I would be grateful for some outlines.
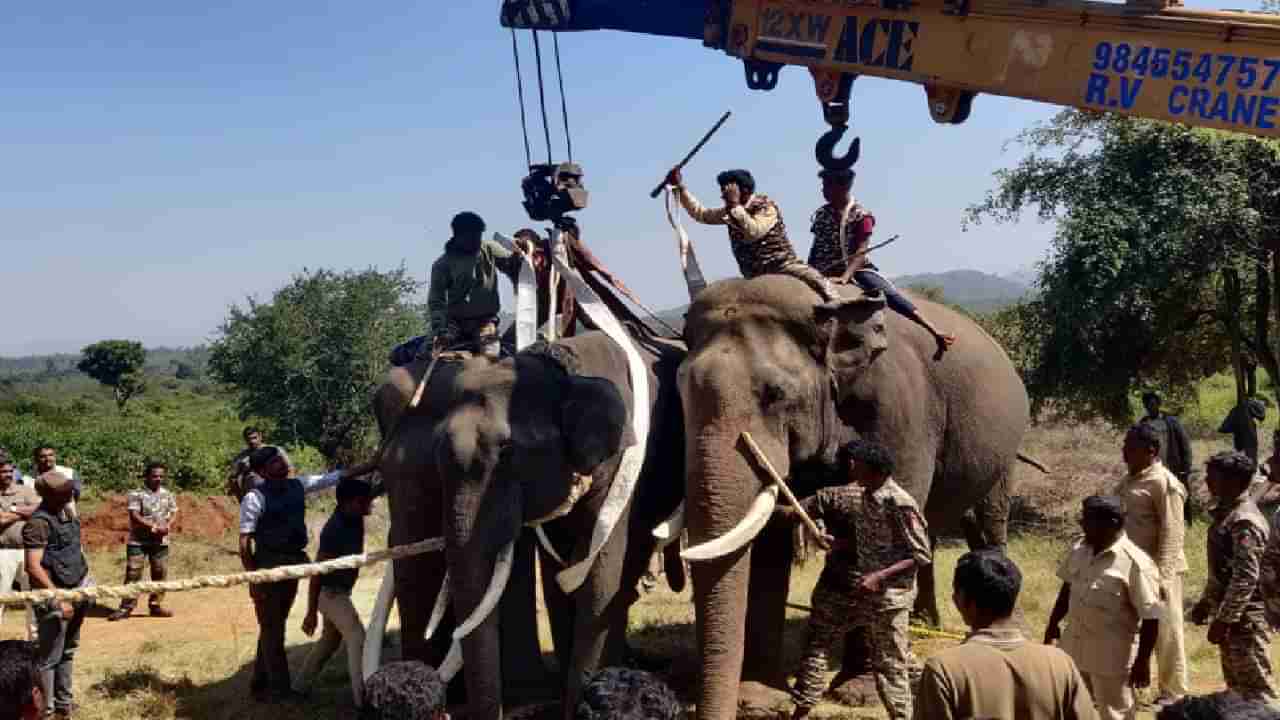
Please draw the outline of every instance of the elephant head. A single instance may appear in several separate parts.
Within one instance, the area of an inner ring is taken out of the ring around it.
[[[498,618],[493,612],[510,576],[513,548],[522,529],[564,515],[585,492],[596,469],[624,446],[628,415],[624,399],[611,381],[577,375],[572,351],[556,345],[541,345],[496,364],[475,363],[457,374],[435,438],[435,462],[442,481],[444,522],[448,575],[428,627],[428,635],[436,629],[448,601],[460,623],[454,634],[454,652],[461,650],[472,717],[500,717],[503,685]]]
[[[690,353],[678,372],[686,434],[686,520],[690,546],[685,555],[691,562],[703,674],[698,710],[699,718],[732,719],[743,665],[749,577],[755,604],[758,566],[751,564],[752,540],[769,519],[778,493],[740,441],[742,432],[748,431],[779,474],[786,478],[802,463],[831,464],[834,457],[837,401],[846,396],[888,346],[880,295],[861,296],[830,305],[818,305],[818,298],[799,281],[779,274],[748,280],[729,280],[714,284],[699,295],[688,312],[685,331]],[[772,586],[785,588],[789,578],[789,562],[773,579]]]

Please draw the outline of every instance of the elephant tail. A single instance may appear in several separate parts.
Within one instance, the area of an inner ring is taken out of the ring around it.
[[[1016,456],[1018,460],[1027,464],[1039,470],[1046,475],[1053,474],[1051,470],[1039,461],[1019,451]]]

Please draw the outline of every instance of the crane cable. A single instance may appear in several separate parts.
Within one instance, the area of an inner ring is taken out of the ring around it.
[[[537,30],[531,31],[534,46],[541,116],[547,153],[547,163],[552,165],[552,151],[549,120],[547,111],[540,42]],[[520,109],[521,124],[526,156],[526,164],[532,167],[531,148],[528,133],[522,74],[516,30],[512,28],[512,49],[516,73],[518,101]],[[564,88],[563,73],[557,32],[552,32],[554,44],[554,53],[568,161],[573,162],[572,138],[569,127],[569,115],[567,107],[567,98]]]

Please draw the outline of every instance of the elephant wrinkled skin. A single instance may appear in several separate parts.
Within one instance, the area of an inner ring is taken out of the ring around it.
[[[835,450],[858,436],[886,445],[897,461],[896,480],[921,503],[933,531],[978,521],[984,526],[969,535],[995,545],[1004,544],[1009,474],[1030,417],[1025,389],[1003,349],[972,321],[940,305],[914,298],[928,317],[957,335],[957,344],[940,360],[933,359],[937,347],[931,335],[898,315],[884,312],[883,298],[842,286],[849,300],[827,307],[801,282],[783,275],[716,282],[697,297],[687,316],[685,332],[689,353],[679,375],[686,430],[686,520],[691,548],[724,535],[738,525],[764,487],[764,477],[741,445],[740,434],[748,430],[774,466],[802,497],[822,486],[846,482],[834,469]],[[727,720],[735,715],[739,680],[757,680],[780,688],[786,681],[779,652],[790,572],[791,534],[774,522],[752,541],[721,557],[691,564],[702,678],[698,707],[699,720]],[[936,608],[931,567],[920,569],[920,606]]]
[[[409,417],[394,444],[399,473],[386,474],[391,504],[393,542],[406,542],[440,533],[447,539],[445,557],[429,556],[395,573],[406,651],[420,641],[446,566],[454,618],[469,617],[488,587],[499,551],[517,541],[516,563],[501,608],[461,641],[470,718],[501,718],[504,696],[509,700],[531,681],[530,664],[542,670],[541,658],[529,658],[529,630],[536,634],[531,562],[527,525],[539,523],[557,554],[571,565],[581,559],[625,448],[635,444],[629,421],[633,404],[625,352],[601,332],[590,332],[555,343],[537,345],[502,361],[474,359],[438,366],[424,397],[424,415]],[[649,375],[651,420],[645,459],[633,498],[579,587],[566,594],[555,580],[561,565],[540,549],[544,586],[567,712],[572,710],[585,673],[622,660],[628,612],[656,544],[651,530],[678,506],[684,490],[682,414],[675,377],[685,351],[680,343],[644,338],[636,343]],[[393,381],[382,407],[397,407],[392,399],[405,397],[406,383]],[[417,579],[429,566],[431,583]]]

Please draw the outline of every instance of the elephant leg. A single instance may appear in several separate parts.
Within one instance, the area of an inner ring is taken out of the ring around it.
[[[532,532],[525,530],[516,541],[512,572],[499,607],[502,650],[502,670],[504,699],[512,703],[550,697],[551,676],[544,664],[538,635],[534,570],[535,541]]]
[[[621,664],[625,638],[627,610],[636,595],[634,587],[623,587],[623,581],[628,540],[628,518],[624,515],[597,556],[583,583],[573,594],[574,619],[573,624],[573,650],[568,669],[562,707],[564,719],[571,720],[587,678],[603,666]]]
[[[988,544],[988,540],[979,521],[977,507],[965,511],[961,519],[962,529],[968,546],[971,550],[976,549],[985,548]]]
[[[976,506],[975,511],[977,524],[981,529],[985,543],[984,547],[998,550],[1002,553],[1006,552],[1009,515],[1011,508],[1012,482],[1012,469],[1006,466],[1001,471],[988,495]]]
[[[794,537],[791,527],[780,523],[769,523],[752,543],[749,599],[747,603],[745,649],[742,680],[758,682],[771,687],[786,689],[786,669],[784,654],[778,651],[783,645],[791,570],[794,557]]]
[[[547,610],[558,671],[558,682],[555,687],[563,689],[566,675],[570,667],[570,660],[572,656],[573,628],[572,601],[561,589],[555,578],[556,573],[563,569],[554,559],[540,549],[538,555],[541,568],[543,595]]]

